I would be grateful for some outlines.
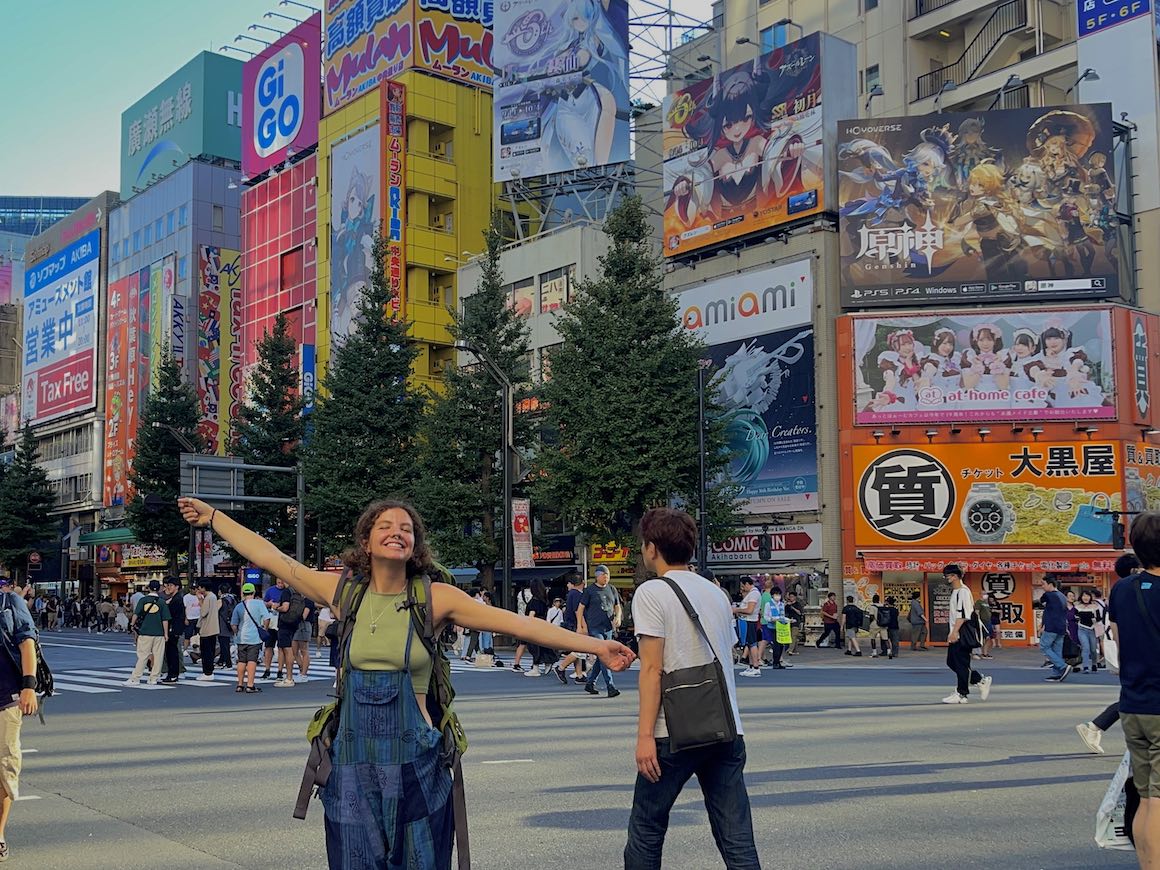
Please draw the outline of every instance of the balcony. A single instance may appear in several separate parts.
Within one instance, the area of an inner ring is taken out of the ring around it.
[[[916,23],[910,25],[910,36],[918,36],[962,19],[975,16],[986,10],[988,3],[983,0],[905,0],[908,9],[907,14],[908,20]],[[991,0],[991,4],[998,4],[1002,0]]]
[[[1009,0],[994,10],[959,58],[952,63],[917,77],[915,101],[930,98],[938,94],[945,81],[954,81],[959,87],[990,70],[986,66],[998,47],[1008,36],[1024,31],[1028,25],[1026,0]]]
[[[1043,105],[1045,101],[1040,94],[1039,83],[1058,87],[1059,81],[1066,81],[1067,85],[1074,81],[1077,59],[1077,42],[1068,42],[1043,53],[991,71],[986,71],[942,96],[940,108],[944,111],[971,111],[987,109],[1011,75],[1018,75],[1026,85],[1009,90],[1000,104],[1004,109],[1030,105]],[[934,111],[934,96],[911,103],[911,114],[926,114]]]

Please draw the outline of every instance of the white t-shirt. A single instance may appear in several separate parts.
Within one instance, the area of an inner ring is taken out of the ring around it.
[[[741,607],[745,607],[752,604],[753,608],[751,613],[745,613],[741,614],[741,618],[748,622],[757,622],[760,618],[760,604],[761,594],[755,585],[749,593],[744,596]]]
[[[553,625],[561,625],[563,621],[563,609],[552,605],[547,612],[547,621]]]
[[[188,593],[183,596],[183,602],[185,609],[187,620],[197,620],[200,616],[200,601],[196,595],[192,593]]]
[[[640,635],[665,639],[661,671],[668,672],[711,662],[713,656],[674,592],[663,580],[652,579],[638,587],[632,599],[632,612],[636,633]],[[738,735],[743,733],[737,702],[734,669],[730,666],[732,649],[735,643],[734,620],[729,601],[713,583],[690,571],[672,571],[667,575],[677,583],[697,612],[717,658],[722,664]],[[663,708],[659,710],[654,733],[657,738],[668,737]]]
[[[518,593],[517,598],[517,611],[520,616],[526,615],[527,605],[533,596],[530,588],[525,588]]]
[[[130,596],[130,611],[135,612],[137,604],[141,598],[145,597],[145,593],[141,591],[137,591]]]
[[[973,612],[974,600],[971,591],[964,585],[960,588],[952,591],[949,610],[948,623],[952,628],[958,619],[969,619]]]

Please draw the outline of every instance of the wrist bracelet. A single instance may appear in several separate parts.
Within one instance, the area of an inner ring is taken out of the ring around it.
[[[213,524],[214,517],[216,516],[217,509],[212,509],[211,516],[208,525],[211,531],[214,531]]]
[[[24,676],[22,680],[22,689],[28,689],[35,690],[37,686],[37,679],[35,675],[31,676]]]

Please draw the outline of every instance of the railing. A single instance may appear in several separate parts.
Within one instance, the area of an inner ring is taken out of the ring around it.
[[[937,10],[951,4],[957,0],[913,0],[913,10],[909,20],[913,20],[923,15]]]
[[[964,51],[961,57],[953,63],[921,76],[917,80],[917,100],[937,95],[946,81],[954,81],[956,85],[961,85],[972,79],[1002,38],[1008,34],[1027,26],[1026,0],[1011,0],[995,9],[980,31]]]
[[[1026,108],[1030,107],[1030,92],[1027,84],[1020,87],[1009,89],[1004,92],[998,101],[997,108],[1002,109],[1007,109]]]

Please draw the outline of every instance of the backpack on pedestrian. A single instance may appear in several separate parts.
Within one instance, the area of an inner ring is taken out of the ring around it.
[[[15,623],[14,609],[10,597],[13,593],[5,592],[0,610],[0,640],[6,652],[17,668],[22,668],[22,664],[20,652],[13,638]],[[35,672],[36,684],[35,692],[40,700],[38,707],[38,717],[44,725],[43,701],[54,694],[54,681],[52,671],[44,657],[39,638],[35,636],[34,641],[36,660]]]
[[[289,627],[296,627],[301,623],[305,607],[306,600],[302,593],[292,592],[288,610],[279,616],[279,622]]]

